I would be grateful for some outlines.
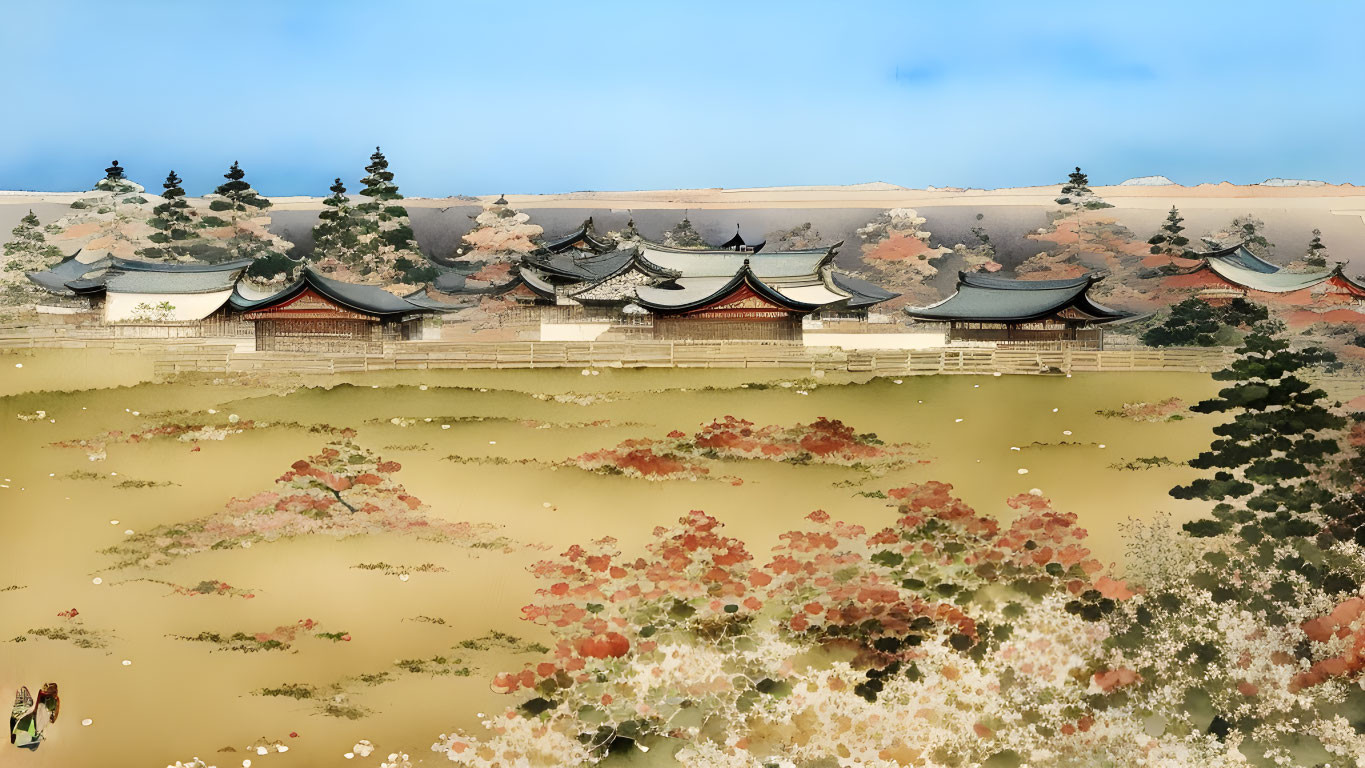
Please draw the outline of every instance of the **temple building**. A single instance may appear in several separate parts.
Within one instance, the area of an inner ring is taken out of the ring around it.
[[[1242,244],[1218,251],[1202,254],[1197,264],[1164,278],[1163,283],[1166,288],[1193,290],[1196,297],[1215,304],[1224,303],[1236,298],[1245,298],[1257,301],[1306,307],[1365,307],[1365,284],[1345,276],[1341,263],[1327,269],[1305,272],[1291,272],[1258,257]]]
[[[88,309],[99,313],[104,323],[114,325],[191,325],[214,319],[225,320],[225,309],[236,285],[252,261],[241,260],[212,264],[157,263],[107,257],[82,262],[80,251],[49,270],[28,274],[29,279],[49,293],[64,300],[67,306],[77,306],[73,298],[87,303]]]
[[[526,303],[545,307],[544,318],[608,321],[617,318],[657,339],[734,339],[800,342],[803,319],[823,313],[865,319],[870,307],[899,295],[834,269],[833,261],[841,242],[825,248],[760,253],[764,243],[749,244],[738,234],[715,248],[681,248],[643,240],[616,242],[594,233],[591,218],[578,229],[523,257],[517,268],[519,281],[510,294]]]
[[[451,308],[428,299],[419,292],[401,297],[378,286],[346,283],[323,276],[310,267],[304,267],[298,280],[278,292],[260,295],[240,283],[232,293],[230,306],[253,325],[257,351],[304,351],[360,353],[382,353],[384,342],[440,338],[440,314]]]
[[[1134,318],[1135,314],[1103,306],[1089,297],[1089,289],[1103,278],[1095,275],[1063,280],[1018,280],[960,271],[956,293],[938,303],[921,307],[907,307],[905,311],[920,323],[947,325],[947,342],[976,343],[992,346],[1064,347],[1103,350],[1104,326]]]

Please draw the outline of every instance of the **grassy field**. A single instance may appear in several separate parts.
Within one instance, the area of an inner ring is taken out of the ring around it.
[[[1208,376],[1191,374],[797,379],[761,371],[505,371],[366,374],[325,380],[188,378],[153,383],[147,361],[88,352],[44,351],[0,360],[0,617],[0,689],[59,681],[65,706],[43,749],[17,755],[22,766],[160,766],[197,755],[218,766],[350,764],[341,756],[362,738],[379,746],[369,765],[391,751],[407,751],[419,765],[447,762],[427,749],[439,733],[476,727],[481,715],[507,705],[488,685],[493,675],[533,657],[546,638],[519,613],[536,586],[526,567],[575,543],[610,535],[627,551],[692,509],[706,510],[760,554],[813,509],[868,526],[886,525],[891,515],[880,492],[914,482],[943,480],[976,509],[1011,517],[1005,498],[1039,488],[1059,510],[1078,513],[1097,558],[1122,565],[1124,521],[1170,514],[1177,522],[1202,514],[1206,504],[1172,500],[1166,489],[1195,475],[1180,463],[1206,446],[1215,421],[1180,408],[1217,390]],[[223,520],[225,503],[271,490],[293,464],[340,440],[402,466],[385,475],[421,502],[422,525],[449,535],[433,536],[396,526],[241,540],[222,530],[202,551],[162,558],[175,531],[191,521]],[[630,440],[688,433],[727,415],[786,428],[828,416],[897,449],[895,460],[859,466],[707,458],[705,475],[662,481],[587,469],[573,458]],[[258,757],[253,746],[276,742],[290,749]],[[1135,408],[1175,397],[1165,408]]]

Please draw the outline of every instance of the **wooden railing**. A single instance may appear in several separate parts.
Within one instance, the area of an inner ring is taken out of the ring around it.
[[[61,334],[0,333],[0,351],[47,348],[77,348],[110,350],[154,357],[156,373],[277,371],[326,374],[363,371],[498,368],[580,368],[598,366],[626,367],[777,368],[873,373],[880,375],[966,374],[1035,374],[1102,371],[1170,371],[1209,372],[1225,366],[1232,356],[1228,350],[1212,348],[1127,349],[1101,351],[947,347],[916,350],[844,350],[840,348],[812,348],[795,344],[664,342],[659,341],[621,342],[384,342],[382,354],[295,352],[239,352],[231,339],[88,338]]]

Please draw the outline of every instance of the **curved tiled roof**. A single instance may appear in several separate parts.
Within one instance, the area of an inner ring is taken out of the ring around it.
[[[829,276],[834,287],[850,295],[848,306],[852,308],[859,308],[871,306],[897,297],[901,294],[888,291],[873,283],[836,271],[832,271]]]
[[[832,261],[841,242],[826,248],[757,253],[720,249],[684,249],[646,241],[640,244],[641,255],[649,261],[663,268],[678,272],[684,277],[729,277],[734,275],[746,260],[752,271],[759,278],[801,277],[815,274],[823,267]]]
[[[592,217],[588,217],[579,228],[563,236],[545,242],[541,250],[553,253],[560,253],[571,250],[576,243],[582,242],[586,244],[591,252],[600,254],[611,251],[615,245],[613,241],[597,234],[594,229]]]
[[[918,319],[948,321],[1021,322],[1041,319],[1071,306],[1090,317],[1092,322],[1102,323],[1131,318],[1134,314],[1107,307],[1090,299],[1088,289],[1101,278],[1092,275],[1068,280],[1037,281],[1017,280],[975,274],[961,273],[956,293],[946,299],[928,306],[906,308],[906,313]]]
[[[272,295],[263,298],[251,299],[244,295],[240,289],[235,289],[229,303],[237,311],[249,311],[265,309],[289,301],[310,288],[326,298],[344,307],[361,313],[384,317],[423,312],[448,311],[451,307],[423,299],[419,302],[410,297],[400,297],[379,286],[347,283],[323,276],[311,267],[305,266],[298,280]]]
[[[1200,257],[1211,262],[1218,261],[1243,269],[1263,273],[1271,273],[1279,271],[1280,267],[1260,258],[1247,248],[1245,243],[1239,243],[1233,246],[1216,251],[1200,254]]]
[[[774,304],[799,312],[811,312],[820,308],[823,304],[806,302],[784,294],[781,289],[767,284],[752,270],[747,260],[730,278],[718,277],[682,278],[675,281],[676,288],[641,286],[636,288],[637,303],[648,309],[670,313],[683,312],[701,308],[724,298],[745,285],[755,293]]]
[[[179,294],[208,293],[232,289],[244,271],[252,262],[250,258],[214,264],[192,263],[164,263],[105,257],[89,263],[82,263],[79,251],[49,270],[27,274],[30,280],[47,290],[61,295],[96,294],[105,291],[116,293]]]
[[[1218,259],[1210,259],[1206,262],[1209,269],[1231,282],[1254,290],[1271,293],[1287,293],[1311,287],[1329,279],[1338,272],[1338,268],[1309,272],[1292,272],[1281,270],[1266,272],[1241,267],[1232,262]]]
[[[80,283],[82,288],[86,288],[85,282],[97,287],[103,284],[100,280],[113,261],[107,256],[92,262],[84,262],[79,259],[83,252],[79,250],[74,254],[66,258],[47,270],[25,273],[29,280],[50,293],[67,296],[76,295],[77,291],[69,283],[73,282]]]

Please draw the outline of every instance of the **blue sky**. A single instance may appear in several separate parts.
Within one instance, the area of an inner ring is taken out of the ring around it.
[[[293,2],[45,1],[7,4],[0,27],[0,104],[0,189],[87,190],[114,157],[151,190],[174,167],[192,195],[209,191],[234,159],[266,194],[322,194],[336,175],[353,187],[375,145],[384,146],[403,192],[411,196],[619,189],[854,183],[879,180],[910,186],[1009,186],[1055,183],[1079,163],[1097,184],[1160,173],[1182,183],[1259,181],[1274,176],[1365,183],[1362,125],[1365,120],[1365,3],[1163,2],[689,2]]]

